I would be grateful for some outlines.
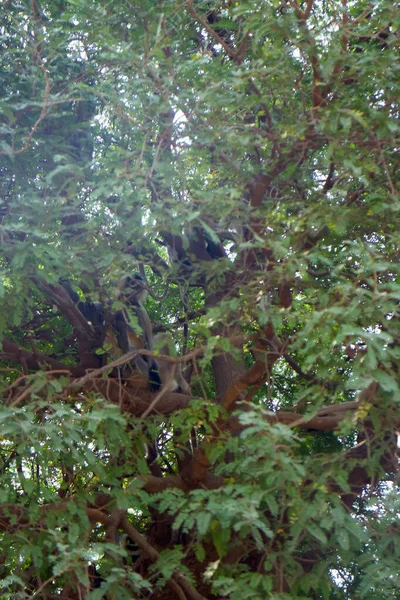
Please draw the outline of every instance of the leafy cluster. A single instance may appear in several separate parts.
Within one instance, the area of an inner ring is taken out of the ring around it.
[[[400,550],[397,447],[400,352],[399,192],[400,98],[399,10],[390,0],[367,1],[278,0],[113,0],[3,0],[0,45],[0,393],[0,597],[6,599],[180,599],[362,600],[398,598],[400,586],[397,559]],[[136,333],[139,324],[120,294],[120,281],[140,272],[150,293],[145,305],[155,334],[169,335],[169,357],[156,343],[129,354],[115,334],[115,314],[122,314]],[[165,384],[156,391],[132,366],[137,356],[169,366],[170,380],[180,374],[185,385],[177,389]],[[97,324],[78,308],[82,305],[100,307],[105,320]]]

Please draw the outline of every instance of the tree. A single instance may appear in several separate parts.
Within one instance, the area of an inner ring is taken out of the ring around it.
[[[397,598],[400,585],[397,563],[400,548],[397,445],[400,352],[399,286],[399,13],[392,1],[351,2],[232,0],[48,1],[28,3],[4,0],[1,33],[1,282],[1,409],[0,474],[1,598],[81,599],[176,598],[344,599]],[[168,343],[131,345],[142,333],[130,286],[139,284],[150,292],[146,305],[154,333],[168,334]],[[171,380],[157,388],[150,372],[155,360]],[[179,389],[170,382],[183,372]]]

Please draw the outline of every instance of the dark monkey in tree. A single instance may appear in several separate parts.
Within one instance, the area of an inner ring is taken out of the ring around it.
[[[148,313],[143,304],[146,299],[148,293],[143,278],[138,273],[133,276],[125,276],[119,283],[120,297],[127,308],[127,310],[120,309],[115,316],[115,327],[118,333],[120,347],[125,352],[144,349],[153,350],[153,336],[152,325]],[[139,355],[132,360],[132,364],[136,370],[146,374],[150,382],[151,388],[154,391],[158,390],[161,385],[158,362],[152,357],[143,357]],[[130,315],[137,321],[132,328],[130,323]]]
[[[119,296],[126,308],[122,308],[111,314],[101,302],[83,301],[73,288],[68,278],[59,279],[61,284],[84,317],[99,335],[99,339],[110,347],[114,353],[121,351],[125,353],[144,349],[153,350],[153,337],[151,321],[143,303],[148,294],[142,277],[138,274],[132,277],[128,276],[123,278],[119,284]],[[146,376],[146,380],[150,382],[150,388],[154,391],[160,389],[161,381],[157,361],[151,357],[143,357],[138,354],[131,360],[130,365],[123,369],[122,375],[123,379],[129,379],[133,372],[139,373]],[[131,318],[135,320],[134,327],[130,324]]]
[[[106,345],[114,355],[121,351],[125,354],[134,351],[138,352],[129,363],[119,369],[115,369],[113,376],[120,378],[123,385],[140,389],[144,385],[154,391],[160,390],[161,381],[158,363],[154,358],[139,355],[141,349],[153,350],[153,335],[151,322],[148,314],[143,304],[147,296],[147,292],[144,280],[138,273],[133,276],[127,276],[120,280],[118,287],[118,297],[125,306],[112,314],[99,302],[82,301],[79,295],[72,287],[70,281],[65,277],[59,281],[84,317],[93,327],[97,331],[101,329],[99,337],[102,345]],[[159,467],[155,464],[159,455],[158,450],[157,440],[152,439],[145,428],[148,443],[146,443],[146,460],[152,472],[159,475]],[[135,319],[134,327],[129,323]]]
[[[158,364],[160,377],[163,389],[167,388],[168,391],[188,394],[189,396],[191,393],[190,386],[183,376],[181,364],[177,363],[172,363],[168,361],[158,358]],[[167,333],[160,333],[154,336],[154,348],[161,355],[165,355],[173,357],[177,356],[175,345],[175,343],[171,335]]]

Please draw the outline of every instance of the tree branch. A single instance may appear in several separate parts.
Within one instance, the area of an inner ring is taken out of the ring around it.
[[[81,377],[86,373],[85,369],[79,366],[73,366],[62,363],[40,352],[30,352],[18,346],[14,342],[4,339],[1,342],[2,346],[2,350],[0,353],[0,359],[6,361],[12,361],[27,367],[29,369],[37,371],[42,370],[48,370],[42,368],[47,366],[51,368],[51,370],[57,371],[59,375],[63,373],[67,375],[70,374],[76,377]]]
[[[240,64],[242,61],[243,48],[239,48],[238,52],[235,52],[232,48],[224,39],[220,37],[216,30],[211,27],[208,22],[197,13],[193,5],[193,0],[186,0],[186,4],[189,12],[194,19],[203,26],[206,31],[212,36],[217,43],[223,47],[226,52],[236,63],[236,64]]]

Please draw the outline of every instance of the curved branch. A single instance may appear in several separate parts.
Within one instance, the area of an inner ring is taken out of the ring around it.
[[[93,378],[84,385],[85,391],[94,391],[99,393],[107,400],[120,406],[121,411],[128,413],[136,417],[140,418],[158,395],[140,387],[134,388],[125,387],[116,379],[99,379]],[[168,392],[157,402],[157,408],[154,408],[153,414],[168,415],[178,410],[188,407],[189,403],[194,397],[182,393]],[[81,387],[73,384],[74,389]]]
[[[62,285],[50,285],[38,278],[33,278],[34,282],[39,288],[43,292],[54,301],[72,326],[76,331],[78,339],[86,340],[88,339],[94,338],[94,333],[92,328],[86,319],[74,303],[65,289]]]
[[[242,375],[235,380],[226,392],[222,401],[222,406],[231,413],[235,409],[237,400],[239,400],[242,393],[247,387],[258,384],[263,381],[268,381],[274,364],[282,355],[284,344],[278,340],[278,338],[272,334],[267,340],[263,339],[257,339],[255,353],[260,354],[262,351],[263,360],[257,359],[255,363]]]
[[[43,367],[49,367],[53,370],[66,374],[70,374],[76,377],[82,377],[86,372],[84,367],[67,365],[56,360],[40,352],[30,352],[20,347],[9,340],[3,339],[1,343],[2,347],[2,351],[0,353],[0,359],[6,361],[10,361],[18,363],[25,367],[36,371],[41,370],[48,370]]]
[[[120,526],[124,531],[151,561],[154,562],[159,558],[159,553],[146,539],[143,535],[139,533],[135,527],[130,523],[126,516],[122,516],[120,523]],[[174,570],[172,577],[168,583],[176,592],[179,598],[186,599],[186,597],[181,588],[185,589],[187,596],[193,600],[206,600],[203,596],[196,591],[188,582],[182,573],[176,570]]]

